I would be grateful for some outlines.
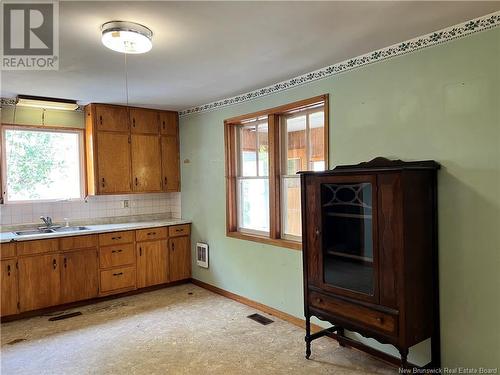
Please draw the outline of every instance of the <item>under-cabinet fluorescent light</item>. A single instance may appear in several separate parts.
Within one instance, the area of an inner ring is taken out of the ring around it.
[[[75,100],[60,99],[54,98],[38,97],[36,96],[18,95],[16,105],[35,108],[39,108],[55,110],[75,110],[79,107]]]

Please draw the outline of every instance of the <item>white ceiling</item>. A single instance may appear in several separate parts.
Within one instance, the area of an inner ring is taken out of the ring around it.
[[[451,2],[386,1],[350,2],[184,2],[60,1],[60,71],[2,71],[1,97],[11,97],[21,94],[77,99],[82,105],[90,102],[125,103],[125,55],[105,49],[100,40],[100,25],[109,20],[128,20],[148,25],[154,32],[152,52],[142,55],[128,55],[129,97],[130,104],[155,108],[180,110],[263,87],[328,65],[499,10],[500,2]]]

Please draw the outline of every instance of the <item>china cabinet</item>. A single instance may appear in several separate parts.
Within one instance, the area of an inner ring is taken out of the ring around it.
[[[436,181],[439,164],[433,161],[406,162],[377,158],[371,161],[350,166],[341,166],[326,172],[301,172],[305,314],[306,320],[306,358],[311,355],[311,341],[325,335],[336,337],[342,345],[346,344],[370,351],[375,351],[347,337],[344,330],[354,331],[383,343],[394,345],[400,352],[402,365],[406,367],[409,348],[428,338],[432,339],[432,359],[429,366],[440,366],[439,339],[439,313],[436,210]],[[310,333],[310,320],[312,316],[331,322],[334,326],[314,334]]]

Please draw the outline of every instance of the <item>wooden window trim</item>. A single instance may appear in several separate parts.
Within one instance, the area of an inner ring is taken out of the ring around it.
[[[324,102],[324,149],[325,167],[329,168],[329,96],[326,94],[264,110],[230,118],[224,121],[225,163],[226,187],[226,236],[233,238],[252,241],[297,250],[302,250],[302,242],[281,238],[282,216],[281,203],[281,179],[282,173],[280,116],[290,111],[307,107],[320,102]],[[270,228],[269,237],[238,231],[237,192],[237,144],[236,140],[238,128],[244,121],[264,116],[268,116],[269,158],[269,200]]]

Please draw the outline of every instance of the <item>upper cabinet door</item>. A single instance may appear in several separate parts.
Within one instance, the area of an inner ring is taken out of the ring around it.
[[[177,112],[169,112],[163,111],[165,112],[160,112],[159,116],[160,122],[160,131],[162,135],[174,136],[178,136],[178,116]]]
[[[121,193],[127,193],[131,191],[130,163],[131,163],[129,138],[128,134],[102,132],[98,134],[97,141],[98,177],[96,183],[98,188],[98,192],[102,194]]]
[[[154,110],[138,108],[130,108],[130,115],[131,133],[158,134],[159,130],[159,123],[158,112]]]
[[[131,136],[132,150],[132,178],[133,190],[136,192],[154,192],[161,191],[162,186],[161,175],[161,160],[159,140],[159,136],[153,135],[138,135],[134,134]]]
[[[106,131],[129,132],[129,125],[127,111],[127,107],[113,106],[97,104],[95,107],[95,123],[98,131]]]
[[[179,156],[178,139],[177,137],[161,136],[162,174],[162,183],[164,191],[180,191],[180,175]]]

